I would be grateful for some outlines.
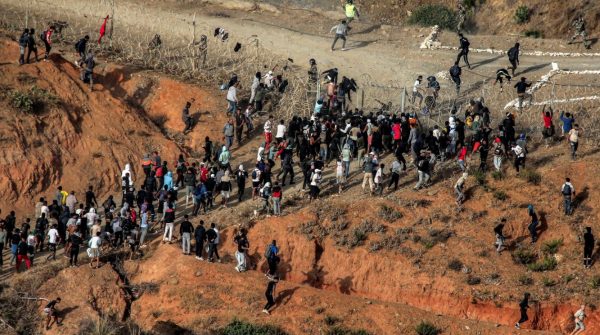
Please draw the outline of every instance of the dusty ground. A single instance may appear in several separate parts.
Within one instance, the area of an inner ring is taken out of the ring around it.
[[[326,169],[325,199],[310,206],[298,186],[285,189],[284,218],[250,217],[260,203],[248,200],[202,217],[206,222],[216,221],[224,229],[222,253],[226,264],[207,264],[181,255],[177,246],[153,243],[145,259],[126,264],[129,279],[136,284],[155,282],[160,288],[155,292],[145,292],[132,306],[130,318],[146,329],[152,329],[158,321],[171,321],[202,334],[228,323],[235,316],[259,323],[274,323],[293,333],[319,334],[330,327],[323,322],[327,315],[339,318],[346,327],[364,328],[375,334],[409,334],[418,322],[427,318],[444,329],[446,334],[513,334],[511,326],[517,315],[516,303],[524,291],[532,292],[536,304],[528,327],[550,334],[568,332],[571,326],[569,316],[581,301],[596,306],[600,292],[589,284],[596,272],[580,269],[581,228],[588,225],[597,230],[598,149],[589,144],[582,145],[582,159],[573,163],[568,159],[566,144],[557,142],[547,149],[534,144],[527,165],[542,174],[541,186],[534,186],[508,172],[505,179],[498,182],[489,176],[486,188],[469,179],[465,210],[456,213],[451,187],[459,172],[454,164],[440,166],[433,188],[420,192],[410,191],[415,179],[414,170],[402,177],[401,190],[367,203],[359,185],[360,176],[356,171],[344,196],[335,197],[331,169]],[[3,40],[0,61],[3,75],[0,84],[25,90],[33,83],[56,94],[65,103],[39,116],[19,115],[3,101],[1,110],[7,126],[2,136],[5,160],[2,164],[4,191],[0,208],[14,208],[26,215],[39,195],[50,195],[60,183],[68,189],[84,190],[81,180],[89,180],[99,187],[102,194],[115,190],[121,167],[129,161],[139,176],[138,158],[155,147],[171,162],[181,151],[194,158],[205,135],[217,138],[225,121],[223,100],[214,87],[200,88],[155,73],[112,64],[103,63],[94,93],[79,82],[77,69],[68,61],[70,50],[63,48],[66,58],[54,55],[51,62],[18,67],[16,43]],[[325,33],[331,22],[313,14],[296,14],[300,20],[292,21],[293,14],[242,13],[211,6],[194,8],[171,4],[143,9],[128,3],[119,8],[120,21],[151,32],[158,30],[151,17],[160,17],[163,36],[177,36],[187,31],[188,23],[181,21],[200,8],[202,30],[224,25],[240,40],[259,31],[262,41],[278,53],[303,61],[316,56],[322,67],[345,62],[344,71],[357,76],[367,73],[380,81],[409,81],[418,71],[433,73],[445,69],[438,59],[452,55],[444,51],[422,52],[416,49],[422,38],[413,37],[427,32],[412,28],[393,29],[387,34],[365,22],[357,23],[355,37],[365,43],[346,53],[329,53]],[[95,272],[86,267],[64,270],[41,289],[41,295],[61,294],[70,313],[62,333],[75,332],[82,320],[96,314],[89,301],[96,297],[103,312],[125,310],[114,272],[107,265]],[[560,260],[557,270],[537,274],[513,262],[511,252],[527,244],[525,205],[533,201],[542,218],[540,242],[531,248],[541,256],[543,243],[556,239],[564,239],[555,257]],[[276,237],[282,248],[284,281],[280,286],[279,304],[272,318],[260,314],[265,283],[261,256],[266,243]],[[239,224],[251,226],[250,237],[255,270],[240,275],[233,270],[231,236]],[[561,216],[559,186],[566,175],[572,178],[579,193],[576,214],[568,219]],[[181,137],[180,108],[189,97],[196,97],[199,122],[193,134]],[[506,230],[512,250],[497,256],[492,248],[492,227],[503,217],[509,221]],[[233,150],[234,161],[251,162],[260,139],[256,136]],[[474,36],[472,42],[504,49],[514,42],[504,36]],[[548,72],[537,65],[554,59],[524,57],[522,64],[529,77]],[[487,61],[489,55],[472,55],[472,63],[481,62],[478,72],[492,73],[504,60]],[[57,2],[51,10],[83,14],[85,2]],[[596,68],[594,58],[585,59],[560,59],[561,64],[574,69]],[[353,235],[366,219],[375,230],[352,246]],[[597,310],[592,310],[588,319],[589,333],[597,332],[600,322]],[[530,41],[546,51],[561,45],[557,40]],[[393,220],[380,213],[384,205],[402,214]],[[456,272],[448,268],[449,261],[459,259],[466,269]],[[534,284],[522,285],[520,276],[531,277]],[[498,190],[506,193],[506,200],[496,199]],[[99,167],[90,177],[90,162]],[[481,283],[468,285],[469,278],[478,278]],[[514,97],[508,92],[500,98],[507,101]],[[13,2],[0,1],[1,6],[16,6]],[[443,38],[446,44],[453,39],[447,33]],[[383,41],[368,41],[386,36]]]

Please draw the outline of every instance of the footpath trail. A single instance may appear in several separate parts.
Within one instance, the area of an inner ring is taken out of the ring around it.
[[[420,35],[428,35],[428,29],[421,30],[411,27],[385,27],[367,22],[355,22],[346,46],[351,50],[330,52],[330,48],[333,36],[328,31],[337,21],[307,11],[283,9],[282,13],[234,11],[203,4],[175,4],[167,2],[143,2],[135,0],[119,1],[115,18],[115,34],[128,33],[135,30],[150,34],[159,33],[166,39],[184,42],[191,38],[191,19],[196,14],[197,34],[204,33],[208,35],[217,27],[223,27],[229,31],[231,39],[245,43],[255,34],[266,48],[284,58],[293,58],[296,65],[305,66],[310,58],[317,59],[320,69],[338,67],[343,75],[360,78],[367,74],[373,82],[386,83],[391,81],[410,86],[417,74],[428,75],[447,70],[455,60],[456,52],[446,50],[420,51],[419,46],[423,39]],[[582,70],[598,68],[597,58],[538,57],[523,56],[520,67],[530,79],[535,79],[548,71],[550,62],[556,61],[563,68]],[[88,1],[83,0],[53,1],[36,1],[36,6],[30,11],[46,11],[59,13],[56,19],[63,17],[79,17],[83,20],[93,19],[99,21],[104,14],[100,11],[93,12]],[[484,53],[470,53],[471,64],[476,66],[476,72],[490,76],[499,68],[508,66],[505,57]],[[514,42],[515,36],[470,36],[473,47],[482,48],[493,47],[502,49],[507,48]],[[565,51],[564,41],[554,40],[543,40],[544,50]],[[10,0],[0,0],[0,6],[25,9],[27,3],[16,3]],[[443,32],[444,45],[459,43],[451,32]],[[465,83],[482,80],[481,76],[466,74],[464,79]],[[524,49],[528,49],[528,42],[521,41]],[[110,8],[104,7],[107,14]],[[341,48],[341,42],[336,48]]]

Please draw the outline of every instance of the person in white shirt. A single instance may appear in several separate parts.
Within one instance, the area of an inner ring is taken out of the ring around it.
[[[286,127],[284,123],[284,120],[280,120],[279,126],[278,124],[277,126],[276,135],[276,139],[278,143],[281,143],[283,141],[286,131]]]
[[[273,87],[273,80],[274,78],[273,73],[274,72],[270,71],[262,78],[264,79],[264,83],[267,88],[272,89]]]
[[[92,229],[91,228],[98,219],[99,218],[94,208],[93,207],[89,209],[88,213],[85,214],[85,215],[87,219],[87,223],[88,229]]]
[[[237,87],[238,83],[236,82],[228,89],[227,96],[228,107],[227,112],[233,114],[237,109],[237,105],[238,101],[237,96]]]
[[[265,143],[265,149],[266,151],[269,147],[272,140],[272,131],[273,117],[271,114],[268,119],[265,123],[263,129],[264,129]]]
[[[47,260],[53,259],[54,261],[56,258],[56,247],[60,239],[56,224],[51,227],[51,228],[48,232],[47,237],[48,235],[48,244],[51,254],[47,256]]]
[[[380,197],[383,193],[383,183],[384,175],[383,171],[384,171],[385,164],[381,163],[379,167],[376,172],[374,180],[376,185],[375,189],[375,193],[380,195]]]
[[[343,164],[341,159],[338,158],[336,165],[336,181],[338,185],[338,193],[341,194],[343,185],[345,183],[345,179],[344,164]]]
[[[574,335],[581,334],[585,329],[584,320],[586,316],[585,311],[585,305],[581,305],[580,309],[574,314],[575,327],[573,331],[572,331],[570,335]]]
[[[250,106],[254,101],[256,91],[260,83],[262,76],[261,72],[257,72],[253,80],[251,87],[251,96],[249,102]]]
[[[416,80],[413,86],[412,99],[411,103],[415,103],[417,96],[419,99],[419,103],[418,107],[420,108],[423,100],[423,96],[421,92],[422,91],[421,84],[423,77],[419,75]]]
[[[48,218],[49,216],[49,207],[47,205],[47,201],[43,201],[43,205],[41,207],[40,212],[40,216],[41,218],[41,214],[45,214],[45,217]]]
[[[100,237],[101,233],[97,231],[96,235],[91,238],[88,244],[89,248],[88,255],[91,259],[90,263],[90,267],[94,268],[99,268],[100,264],[99,258],[100,256],[100,251],[101,239]],[[94,267],[94,261],[96,261],[96,266]]]

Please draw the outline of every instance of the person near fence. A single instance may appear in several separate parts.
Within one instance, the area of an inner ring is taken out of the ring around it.
[[[236,80],[228,89],[226,99],[228,103],[228,107],[227,112],[233,114],[237,109],[238,100],[237,96],[237,92],[239,84]]]
[[[510,69],[511,69],[513,78],[515,76],[515,72],[519,63],[520,43],[515,43],[515,45],[509,49],[507,53],[508,59],[511,65]]]
[[[44,44],[45,48],[45,56],[44,61],[48,61],[52,46],[52,35],[55,30],[55,26],[49,26],[40,36],[41,39]]]
[[[553,115],[554,117],[553,111],[551,107],[546,108],[545,104],[542,109],[542,117],[544,125],[543,136],[545,143],[546,147],[549,147],[549,143],[554,135],[554,134]]]
[[[561,194],[563,195],[564,203],[564,214],[567,215],[571,215],[573,210],[572,205],[572,198],[575,194],[575,189],[571,182],[570,178],[566,178],[564,183],[561,187]]]
[[[503,68],[496,70],[496,78],[494,82],[494,86],[495,85],[500,82],[500,92],[503,92],[503,87],[504,79],[506,79],[508,83],[510,83],[512,78],[509,74],[508,70],[504,68]]]
[[[511,150],[514,155],[515,155],[514,166],[516,171],[519,175],[520,167],[524,167],[525,157],[526,157],[525,150],[525,149],[520,146],[516,143],[513,142],[511,145]]]
[[[354,17],[359,18],[360,14],[353,0],[346,0],[346,2],[343,6],[344,14],[345,12],[346,20],[348,25],[356,18]],[[352,28],[348,27],[348,31]]]
[[[459,38],[459,50],[460,50],[455,63],[459,63],[461,58],[462,58],[464,62],[470,70],[472,68],[471,67],[468,60],[468,56],[470,44],[470,41],[461,33],[458,34]]]
[[[574,127],[569,131],[568,136],[569,143],[571,150],[571,155],[572,161],[576,159],[579,140],[580,135],[581,137],[581,132],[578,124],[574,124]]]
[[[462,71],[459,65],[458,61],[454,63],[454,65],[449,69],[449,73],[451,77],[451,79],[455,84],[456,92],[458,96],[460,94],[461,80]]]
[[[492,146],[493,154],[493,163],[495,168],[497,172],[501,172],[501,170],[503,159],[506,155],[506,150],[500,138],[501,137],[496,137]]]
[[[331,48],[332,53],[335,49],[335,46],[339,38],[343,41],[342,49],[340,50],[345,51],[346,51],[346,37],[348,32],[347,21],[342,19],[341,23],[331,28],[330,32],[334,32],[335,30],[335,35]]]
[[[531,104],[533,98],[531,94],[527,93],[527,89],[533,85],[529,81],[528,83],[526,77],[521,77],[520,81],[514,85],[514,88],[516,88],[516,90],[518,98],[518,109],[521,110],[522,108],[523,102],[525,99],[529,99],[529,104]]]
[[[561,111],[560,115],[560,119],[562,123],[562,127],[561,128],[562,132],[562,136],[565,137],[570,131],[573,127],[574,121],[575,123],[574,115],[568,112]]]
[[[527,310],[529,307],[529,303],[530,293],[525,292],[523,300],[519,303],[520,314],[520,318],[519,320],[515,325],[515,329],[520,329],[522,323],[527,321],[528,320]]]

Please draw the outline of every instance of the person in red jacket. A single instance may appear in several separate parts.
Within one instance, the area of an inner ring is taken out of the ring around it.
[[[542,109],[542,116],[544,124],[543,136],[545,141],[546,147],[550,146],[549,145],[549,142],[552,137],[554,134],[554,129],[552,120],[553,116],[553,111],[551,107],[550,106],[547,110],[545,104]]]
[[[42,42],[44,43],[45,47],[45,57],[44,61],[48,61],[48,58],[51,50],[51,46],[52,42],[51,41],[51,37],[54,31],[55,31],[55,27],[54,26],[50,26],[42,33],[41,38],[42,36]]]
[[[466,165],[465,163],[468,150],[467,149],[467,145],[463,146],[459,152],[458,157],[458,163],[462,171],[465,172],[466,170]]]
[[[401,144],[402,134],[401,126],[400,121],[399,119],[394,119],[392,126],[392,132],[394,144],[394,150]]]

